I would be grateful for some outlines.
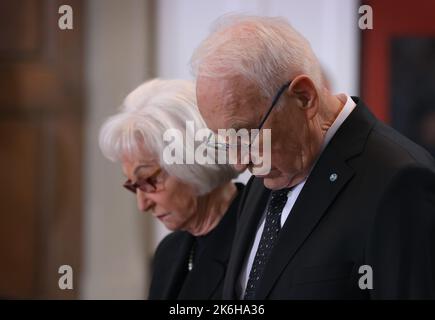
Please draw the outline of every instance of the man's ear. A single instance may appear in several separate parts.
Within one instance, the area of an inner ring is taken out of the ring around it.
[[[300,75],[293,79],[291,84],[288,89],[288,93],[292,98],[296,99],[298,107],[304,110],[308,119],[312,119],[316,115],[318,111],[318,93],[313,81],[309,77],[305,75]]]

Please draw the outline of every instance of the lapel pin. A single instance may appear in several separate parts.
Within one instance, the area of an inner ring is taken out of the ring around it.
[[[335,182],[337,180],[338,176],[336,173],[332,173],[329,178],[329,179],[331,182]]]

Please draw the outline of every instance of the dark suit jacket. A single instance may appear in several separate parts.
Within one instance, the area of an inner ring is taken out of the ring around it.
[[[435,161],[426,151],[375,118],[358,98],[352,98],[358,104],[336,133],[314,167],[290,214],[281,231],[266,267],[257,291],[257,299],[362,299],[435,298]],[[236,299],[235,290],[243,263],[251,247],[261,217],[265,208],[270,191],[264,187],[262,179],[251,178],[242,197],[237,230],[225,280],[223,298]],[[358,272],[362,265],[369,265],[373,272],[373,289],[361,290],[358,284],[361,277],[368,275],[367,271]],[[329,180],[332,173],[339,175],[335,181]]]
[[[168,299],[222,299],[223,281],[234,235],[236,223],[236,217],[244,184],[236,183],[238,193],[220,222],[210,233],[205,236],[197,238],[184,231],[177,231],[170,234],[163,239],[155,252],[153,266],[153,275],[148,298],[153,300]],[[191,249],[197,241],[195,252],[194,266],[192,270],[188,272],[188,260]]]

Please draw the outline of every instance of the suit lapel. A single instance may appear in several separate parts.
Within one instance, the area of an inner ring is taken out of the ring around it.
[[[334,201],[341,191],[354,175],[354,171],[346,161],[362,152],[369,133],[372,129],[376,120],[361,102],[357,102],[357,106],[348,118],[341,126],[320,157],[312,171],[291,212],[285,223],[265,269],[263,278],[259,285],[257,299],[265,299],[283,271],[307,238],[315,228],[329,207]]]
[[[330,205],[342,189],[354,174],[353,170],[342,161],[337,161],[331,150],[323,157],[320,165],[315,168],[307,181],[296,202],[280,233],[277,243],[272,252],[269,260],[264,271],[264,276],[259,286],[256,297],[259,299],[265,299],[268,293],[281,273],[308,236],[316,226]],[[330,179],[332,174],[337,174],[337,180]]]
[[[245,201],[245,206],[240,217],[239,221],[237,221],[237,228],[230,259],[228,266],[227,275],[225,279],[224,292],[224,299],[233,299],[236,297],[235,286],[239,277],[241,269],[254,239],[257,228],[261,217],[265,209],[270,192],[271,191],[263,187],[263,179],[255,179],[253,182]]]

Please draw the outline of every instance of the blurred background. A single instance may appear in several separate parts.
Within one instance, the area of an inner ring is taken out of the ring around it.
[[[102,157],[97,144],[98,130],[105,118],[115,112],[125,96],[143,81],[154,77],[191,79],[188,63],[193,50],[208,33],[210,24],[219,16],[233,12],[286,17],[311,43],[323,66],[332,91],[361,96],[377,116],[435,154],[435,0],[371,0],[112,0],[1,0],[0,5],[0,290],[0,298],[63,299],[146,299],[148,291],[151,259],[156,246],[167,231],[148,215],[139,213],[136,208],[135,198],[121,187],[123,179],[119,165],[111,163]],[[61,30],[58,26],[59,6],[69,4],[73,10],[73,30]],[[58,285],[60,265],[70,265],[73,270],[73,290],[61,290]],[[367,4],[373,8],[373,29],[359,29],[359,22],[366,12],[358,12],[360,6]],[[240,179],[244,181],[249,177],[246,173]]]

